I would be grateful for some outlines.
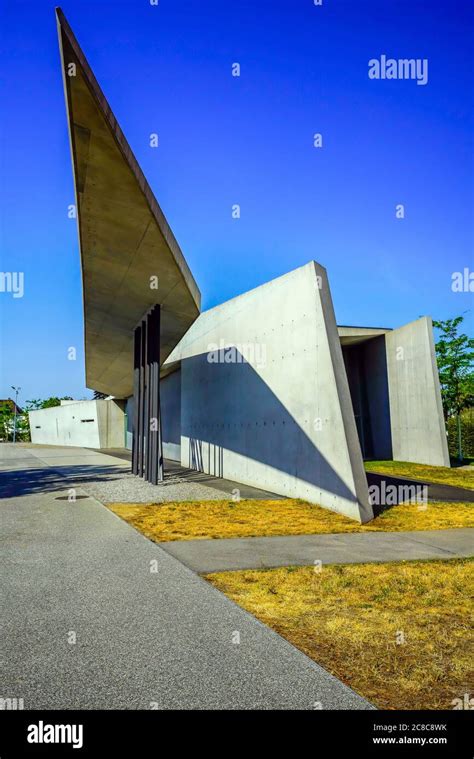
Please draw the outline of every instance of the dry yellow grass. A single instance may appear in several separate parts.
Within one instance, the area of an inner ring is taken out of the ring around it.
[[[326,566],[319,573],[313,568],[291,568],[231,572],[208,575],[207,580],[237,603],[276,631],[379,708],[394,709],[453,709],[452,700],[473,692],[473,641],[470,623],[471,604],[468,591],[474,587],[474,564],[468,560],[451,560],[442,562],[409,562],[382,564]]]
[[[474,489],[474,465],[467,468],[451,468],[439,466],[434,466],[387,460],[389,461],[368,461],[364,462],[366,471],[374,472],[401,477],[411,478],[423,481],[427,483],[435,483],[455,486],[472,490]]]
[[[388,510],[368,524],[363,526],[343,516],[304,501],[287,499],[289,500],[259,500],[184,502],[172,502],[164,504],[130,504],[116,503],[108,504],[110,509],[152,540],[159,542],[192,539],[232,538],[239,537],[386,531],[423,530],[462,527],[474,527],[474,504],[446,503],[429,503],[424,511],[416,504],[398,505]]]

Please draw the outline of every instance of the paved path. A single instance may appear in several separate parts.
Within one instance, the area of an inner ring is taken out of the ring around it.
[[[178,541],[158,544],[167,552],[195,571],[201,573],[209,573],[230,570],[287,566],[308,566],[319,560],[324,564],[378,562],[424,559],[445,559],[457,557],[468,557],[474,555],[474,529],[463,528],[459,529],[384,533],[359,533],[273,537]]]
[[[373,485],[381,486],[383,480],[386,487],[393,485],[398,488],[405,486],[413,486],[418,487],[426,486],[427,490],[427,497],[428,501],[451,502],[474,502],[474,490],[471,490],[456,486],[438,483],[432,483],[426,480],[408,479],[405,477],[401,477],[373,472],[366,472],[369,487]]]
[[[89,496],[73,503],[63,500],[70,482],[60,479],[60,469],[52,471],[26,450],[19,456],[20,447],[3,466],[3,476],[10,479],[9,494],[0,501],[2,520],[2,652],[1,697],[23,698],[26,709],[96,708],[101,709],[148,709],[152,703],[161,709],[313,709],[316,701],[327,709],[369,709],[368,703],[163,550]],[[28,492],[28,470],[35,486]],[[41,490],[40,483],[50,481],[51,487]],[[241,644],[233,643],[238,631]],[[6,458],[6,447],[0,450]]]

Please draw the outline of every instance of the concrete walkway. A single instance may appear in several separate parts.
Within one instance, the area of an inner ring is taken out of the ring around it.
[[[15,448],[7,462],[7,446],[0,447],[3,460],[2,539],[2,693],[3,698],[23,698],[25,709],[286,709],[313,709],[316,701],[325,709],[370,709],[370,704],[164,551],[126,524],[79,487],[75,503],[64,500],[72,483],[68,477],[61,479],[61,450],[55,453],[53,470],[25,449]]]
[[[359,533],[273,537],[177,541],[158,544],[167,552],[195,571],[202,574],[230,570],[261,568],[273,568],[283,566],[308,566],[319,560],[324,564],[379,562],[425,559],[443,559],[469,557],[474,555],[474,529],[463,528],[459,529],[382,533]]]

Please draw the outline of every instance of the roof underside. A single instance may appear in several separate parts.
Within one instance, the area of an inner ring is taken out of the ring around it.
[[[133,330],[145,313],[158,302],[161,306],[161,345],[160,362],[164,361],[199,314],[200,292],[169,226],[62,12],[56,9],[74,174],[83,282],[85,337],[86,386],[121,398],[132,394],[133,360]],[[157,277],[158,289],[153,288]]]
[[[361,343],[379,336],[391,331],[389,328],[361,327],[345,326],[338,326],[338,332],[340,339],[341,345],[353,345]]]

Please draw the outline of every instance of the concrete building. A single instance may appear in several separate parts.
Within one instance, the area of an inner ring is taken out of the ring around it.
[[[449,466],[446,440],[430,318],[425,317],[397,329],[337,326],[326,270],[315,261],[200,314],[200,294],[185,259],[61,10],[57,12],[58,26],[75,182],[84,294],[86,381],[89,388],[125,399],[125,443],[133,448],[132,471],[156,484],[163,478],[163,457],[178,460],[185,466],[292,497],[301,497],[364,522],[372,518],[363,458],[386,458]]]
[[[111,399],[78,401],[60,401],[61,405],[29,412],[31,439],[32,443],[65,446],[69,445],[73,446],[95,448],[123,448],[126,441],[125,417],[124,410],[125,403]]]

